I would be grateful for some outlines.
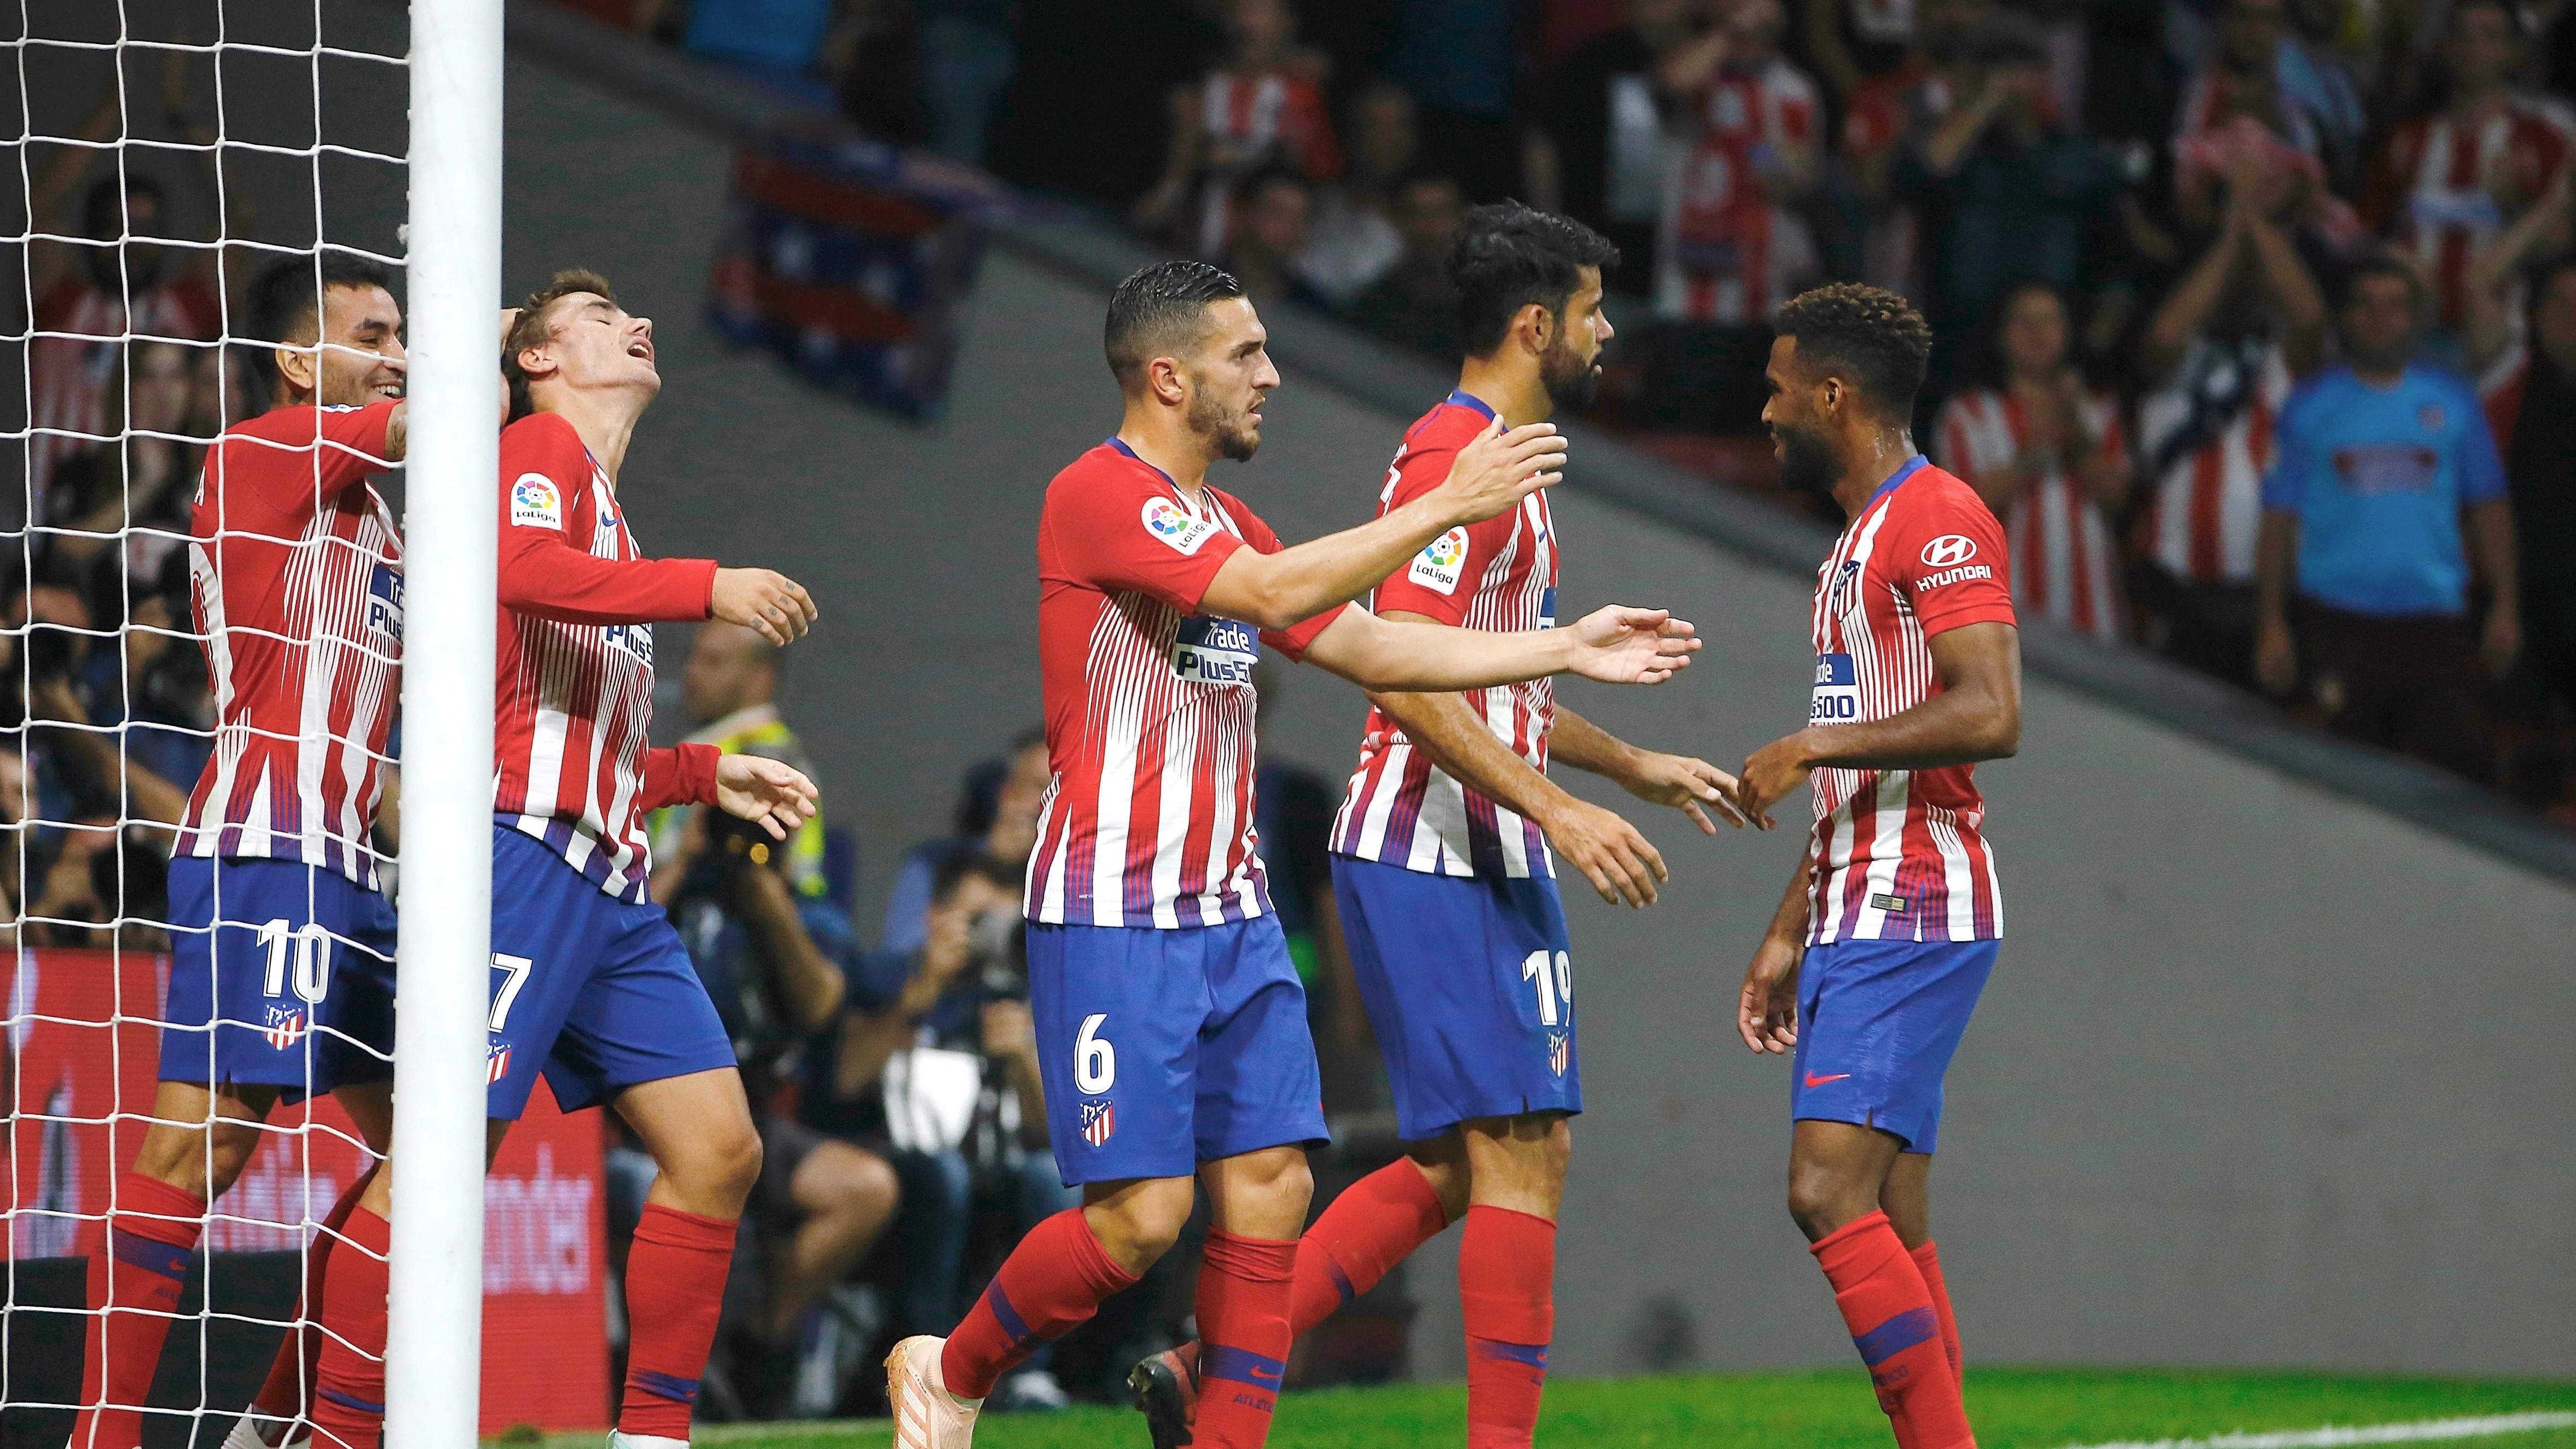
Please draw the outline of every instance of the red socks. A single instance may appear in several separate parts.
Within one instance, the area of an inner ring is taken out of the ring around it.
[[[1974,1440],[1962,1406],[1959,1383],[1942,1340],[1940,1319],[1925,1279],[1882,1211],[1874,1211],[1815,1242],[1811,1249],[1835,1289],[1836,1301],[1902,1449],[1973,1449]]]
[[[967,1398],[985,1398],[1001,1375],[1026,1358],[1040,1342],[1056,1339],[1093,1316],[1101,1302],[1137,1281],[1110,1258],[1088,1226],[1079,1208],[1060,1211],[1025,1235],[968,1314],[948,1336],[942,1354],[942,1379],[949,1392]]]
[[[629,1253],[624,1285],[631,1333],[627,1372],[617,1428],[625,1433],[688,1440],[693,1406],[714,1339],[737,1234],[737,1222],[688,1213],[650,1203],[642,1211]]]
[[[1199,1449],[1258,1449],[1266,1442],[1293,1337],[1290,1315],[1300,1242],[1246,1238],[1211,1229],[1206,1240],[1196,1302],[1200,1338],[1199,1385],[1193,1432]]]
[[[1529,1449],[1537,1423],[1553,1321],[1552,1282],[1557,1226],[1550,1220],[1515,1210],[1478,1204],[1466,1213],[1459,1260],[1460,1292],[1467,1346],[1468,1402],[1468,1449]]]
[[[1911,1256],[1924,1280],[1934,1306],[1940,1333],[1954,1376],[1963,1382],[1964,1362],[1954,1315],[1934,1243],[1928,1241],[1911,1251]]]
[[[1445,1210],[1429,1182],[1410,1159],[1399,1159],[1344,1189],[1300,1239],[1290,1316],[1293,1334],[1303,1336],[1352,1299],[1369,1291],[1398,1263],[1449,1225]]]
[[[354,1180],[333,1205],[307,1249],[304,1286],[294,1315],[296,1324],[282,1341],[268,1376],[249,1407],[256,1413],[269,1419],[292,1420],[308,1415],[324,1337],[316,1317],[324,1296],[328,1262],[348,1220],[378,1168],[371,1166]]]
[[[191,1254],[201,1232],[207,1203],[156,1179],[130,1172],[118,1180],[104,1243],[88,1262],[87,1299],[96,1323],[87,1338],[81,1399],[83,1406],[76,1419],[69,1449],[134,1449],[141,1437],[141,1412],[175,1313]]]
[[[323,1345],[318,1358],[312,1414],[315,1449],[379,1449],[384,1422],[384,1356],[387,1332],[390,1226],[386,1219],[361,1207],[354,1207],[345,1222],[344,1240],[332,1253],[331,1270],[320,1294]]]

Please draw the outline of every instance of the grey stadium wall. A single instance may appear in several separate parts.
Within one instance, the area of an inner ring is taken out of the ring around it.
[[[2576,1241],[2564,1229],[2576,1201],[2576,1085],[2564,1063],[2576,1015],[2576,855],[2414,770],[2281,733],[2218,692],[2033,631],[2023,753],[1984,771],[2011,928],[2000,967],[1954,1071],[1934,1211],[1970,1354],[1981,1361],[2306,1366],[2559,1375],[2576,1372]],[[1127,255],[1078,229],[1027,235],[992,256],[968,319],[951,417],[921,429],[811,394],[760,357],[729,355],[701,325],[701,294],[730,156],[724,132],[759,104],[667,57],[524,3],[513,8],[505,278],[516,289],[565,264],[598,267],[658,326],[665,394],[640,431],[623,489],[646,548],[780,568],[811,585],[824,614],[790,669],[785,708],[822,765],[828,813],[859,832],[869,913],[906,845],[943,829],[959,770],[1038,717],[1032,536],[1041,490],[1056,468],[1115,427],[1117,400],[1097,352],[1104,277]],[[1749,1057],[1731,1028],[1737,980],[1800,845],[1797,829],[1700,840],[1679,818],[1634,812],[1674,865],[1664,903],[1632,913],[1568,892],[1588,1089],[1560,1248],[1556,1366],[1576,1375],[1631,1371],[1685,1323],[1695,1362],[1714,1367],[1846,1364],[1850,1347],[1782,1206],[1786,1065]],[[1553,505],[1566,539],[1565,613],[1613,600],[1669,605],[1698,622],[1710,646],[1679,681],[1651,692],[1567,684],[1566,701],[1632,739],[1729,763],[1803,720],[1813,531],[1751,516],[1588,437]],[[1221,476],[1292,540],[1365,518],[1397,436],[1444,380],[1317,325],[1274,321],[1287,371],[1259,460]],[[1262,712],[1264,749],[1337,776],[1353,758],[1363,705],[1339,680],[1300,670]],[[1462,1370],[1446,1249],[1432,1247],[1417,1278],[1416,1370],[1435,1376]],[[660,642],[666,679],[677,681],[688,639],[674,628]],[[375,0],[334,14],[399,24],[395,8]],[[1575,775],[1577,792],[1617,806],[1616,793]]]

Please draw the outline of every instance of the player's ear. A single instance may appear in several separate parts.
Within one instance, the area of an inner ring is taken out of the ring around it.
[[[1514,332],[1534,355],[1544,356],[1550,347],[1556,318],[1544,305],[1534,302],[1525,306],[1515,320]]]
[[[1180,406],[1186,399],[1187,385],[1177,361],[1169,357],[1157,357],[1149,361],[1146,372],[1146,389],[1150,396],[1168,406]]]
[[[295,389],[305,392],[314,391],[319,362],[319,350],[280,345],[273,352],[275,366]]]

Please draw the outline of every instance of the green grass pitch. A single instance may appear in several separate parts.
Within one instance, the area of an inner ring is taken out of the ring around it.
[[[2576,1411],[2576,1384],[2280,1374],[1971,1368],[1967,1403],[1984,1449],[2053,1449],[2109,1442],[2201,1437],[2241,1430],[2298,1430],[2528,1411]],[[1893,1441],[1858,1371],[1550,1382],[1537,1442],[1543,1449],[1782,1449],[1892,1449]],[[1427,1449],[1463,1440],[1463,1387],[1444,1385],[1292,1393],[1284,1395],[1270,1442],[1274,1449]],[[1079,1407],[1056,1415],[995,1417],[978,1428],[977,1449],[1146,1449],[1141,1419],[1126,1411]],[[714,1449],[875,1449],[890,1442],[884,1424],[704,1427],[696,1442]],[[2451,1441],[2500,1449],[2576,1449],[2576,1430],[2563,1429]]]

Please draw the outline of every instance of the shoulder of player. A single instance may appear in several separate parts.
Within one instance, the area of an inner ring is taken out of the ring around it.
[[[2000,529],[1991,508],[1963,479],[1936,464],[1927,464],[1892,493],[1887,501],[1887,518],[1881,529],[1886,539],[1921,539],[1958,532],[1981,534]]]
[[[1154,468],[1104,442],[1084,452],[1060,469],[1050,481],[1044,495],[1043,508],[1051,512],[1056,507],[1114,499],[1131,500],[1164,492],[1162,481]]]
[[[279,405],[224,429],[223,437],[253,439],[278,443],[312,445],[326,417],[357,414],[379,404],[353,405],[317,405],[310,402]]]

